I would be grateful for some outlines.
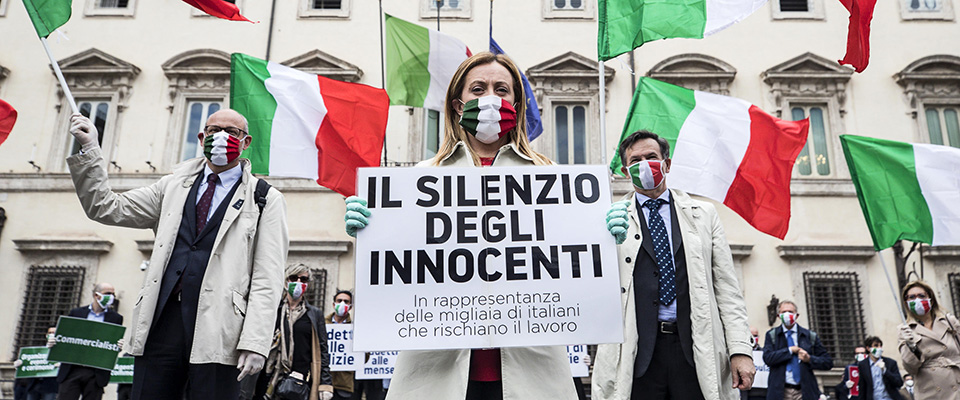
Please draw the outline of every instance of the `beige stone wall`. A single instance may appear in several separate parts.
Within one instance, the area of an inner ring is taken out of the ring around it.
[[[731,211],[719,205],[730,243],[749,246],[738,259],[751,323],[763,332],[769,328],[765,310],[771,296],[798,301],[802,325],[809,326],[802,272],[810,271],[857,271],[867,334],[878,334],[887,345],[887,354],[895,358],[897,314],[878,257],[862,250],[872,245],[840,152],[838,134],[851,133],[911,142],[927,142],[903,89],[893,76],[921,57],[960,54],[960,24],[950,16],[957,0],[944,0],[951,9],[948,20],[903,20],[902,1],[878,2],[873,25],[871,66],[863,73],[850,76],[833,104],[829,137],[833,175],[827,179],[794,179],[791,229],[784,241],[757,232]],[[0,240],[0,360],[11,358],[27,269],[31,263],[80,261],[88,264],[85,292],[98,280],[116,284],[123,314],[129,317],[143,275],[138,266],[149,256],[149,242],[142,252],[136,242],[152,240],[152,232],[103,226],[86,219],[76,199],[63,160],[69,141],[64,128],[66,116],[55,79],[19,0],[0,0],[0,72],[0,97],[14,105],[21,114],[15,130],[0,148],[0,204],[8,216]],[[123,169],[109,168],[118,191],[148,184],[170,170],[177,158],[183,116],[177,111],[162,65],[183,52],[206,49],[264,57],[270,20],[271,1],[238,0],[246,16],[261,23],[228,22],[195,15],[188,6],[176,1],[134,0],[133,16],[110,17],[85,15],[94,0],[74,0],[74,18],[49,40],[52,52],[62,60],[94,48],[138,68],[105,140],[109,158]],[[637,50],[632,68],[626,55],[605,63],[613,74],[607,85],[606,148],[615,147],[631,97],[630,68],[640,76],[668,57],[689,53],[713,56],[737,70],[727,89],[730,95],[744,99],[772,113],[781,107],[762,75],[773,67],[809,52],[829,61],[843,57],[848,14],[837,0],[810,0],[823,19],[777,19],[774,4],[767,4],[748,19],[706,40],[672,40],[649,43]],[[380,87],[381,81],[377,3],[371,0],[349,0],[348,18],[298,18],[302,0],[277,0],[270,60],[282,62],[318,49],[362,70],[359,82]],[[548,0],[496,1],[494,36],[525,72],[572,51],[590,62],[559,65],[569,70],[596,70],[596,0],[584,0],[590,8],[587,19],[552,19]],[[329,289],[353,287],[353,245],[342,229],[343,197],[308,181],[272,178],[271,182],[285,193],[289,212],[290,237],[294,242],[291,258],[329,269]],[[487,48],[488,0],[460,0],[473,7],[469,17],[443,19],[441,31],[458,37],[476,52]],[[389,161],[418,162],[420,144],[410,142],[421,135],[412,131],[411,108],[391,107],[387,138]],[[947,274],[960,271],[960,255],[955,248],[926,252],[925,277],[934,283],[944,304],[952,304]],[[384,1],[385,12],[435,29],[436,21],[420,18],[424,0]],[[54,243],[63,250],[36,251],[36,243]],[[94,252],[71,251],[70,244],[107,249]],[[890,269],[895,265],[891,250],[882,254]],[[618,180],[614,191],[624,193],[630,187]],[[599,162],[599,146],[591,149],[591,161]],[[595,124],[599,115],[594,107],[587,118]],[[817,75],[816,65],[799,73]],[[28,162],[32,160],[42,169],[38,174]],[[538,148],[550,148],[553,144],[541,141]],[[551,118],[551,110],[544,110],[545,123]],[[159,168],[154,174],[145,161]],[[574,79],[566,88],[582,84]],[[909,265],[920,258],[914,253]]]

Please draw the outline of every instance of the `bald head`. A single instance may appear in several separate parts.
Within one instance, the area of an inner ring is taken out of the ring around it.
[[[229,109],[221,109],[208,116],[207,125],[216,125],[222,127],[235,127],[241,129],[249,134],[248,123],[245,117],[235,110]]]
[[[94,290],[95,293],[105,293],[114,294],[115,290],[114,286],[108,283],[104,282],[95,285]]]

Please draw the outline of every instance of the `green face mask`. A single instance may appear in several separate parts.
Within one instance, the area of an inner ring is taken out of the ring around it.
[[[115,295],[111,294],[105,294],[97,293],[100,297],[99,301],[98,302],[102,308],[106,309],[110,307],[109,306],[113,304],[115,297]]]

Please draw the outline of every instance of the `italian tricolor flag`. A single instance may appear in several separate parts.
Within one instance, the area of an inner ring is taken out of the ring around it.
[[[356,171],[358,167],[378,166],[387,122],[389,99],[383,90],[360,84],[342,82],[307,73],[235,52],[231,60],[231,74],[230,99],[231,107],[247,118],[253,143],[242,155],[251,160],[254,173],[282,177],[296,177],[314,179],[320,184],[346,196],[353,195],[355,191]]]
[[[391,105],[405,105],[443,111],[446,91],[453,76],[460,64],[472,54],[465,44],[454,37],[440,33],[389,15],[385,13],[386,37],[386,50],[387,90]]]
[[[661,136],[670,143],[672,163],[665,179],[668,187],[700,195],[723,203],[760,231],[782,239],[788,230],[790,214],[790,182],[793,165],[807,138],[809,124],[808,120],[786,121],[773,117],[752,104],[739,99],[687,89],[645,77],[640,79],[624,127],[621,139],[639,130],[648,130]],[[610,163],[614,172],[622,172],[619,156]]]
[[[607,60],[634,49],[649,41],[670,38],[703,38],[718,32],[745,18],[764,5],[767,0],[598,0],[599,15],[598,54],[600,60]]]
[[[934,245],[960,245],[960,149],[942,145],[914,144],[842,134],[840,138],[846,159],[870,233],[877,251],[893,246],[897,240],[902,239]]]

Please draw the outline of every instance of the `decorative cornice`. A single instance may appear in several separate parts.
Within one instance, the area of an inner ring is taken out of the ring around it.
[[[109,252],[113,245],[113,243],[98,237],[81,238],[71,237],[65,237],[61,238],[57,237],[25,239],[13,239],[16,249],[22,253],[53,252],[88,253],[104,253]]]
[[[960,260],[960,246],[931,246],[924,249],[924,258],[950,260]]]
[[[804,197],[856,197],[855,187],[850,179],[792,179],[790,189],[791,196]],[[617,175],[612,178],[611,188],[616,199],[634,190],[628,178]]]
[[[765,71],[761,75],[762,80],[770,86],[770,94],[774,103],[776,116],[782,117],[784,104],[783,97],[802,97],[835,98],[841,115],[845,114],[846,86],[854,71],[825,58],[808,52],[777,65]]]
[[[730,244],[729,247],[730,247],[733,259],[737,261],[742,261],[744,258],[749,257],[752,252],[753,245],[742,245]]]
[[[960,57],[942,54],[920,58],[893,76],[897,83],[904,88],[904,93],[910,108],[909,114],[916,117],[920,107],[920,100],[939,99],[955,99],[960,97]]]
[[[348,241],[332,240],[291,240],[290,243],[288,253],[292,254],[296,254],[300,253],[305,255],[325,253],[335,253],[339,254],[348,252],[352,242]]]
[[[4,192],[75,192],[74,185],[69,174],[65,173],[0,173],[0,185]],[[113,191],[120,192],[150,185],[162,178],[165,174],[143,173],[115,173],[110,175],[110,183]],[[332,192],[331,190],[321,186],[311,179],[266,177],[272,186],[284,193],[293,192]]]
[[[525,74],[530,78],[555,78],[570,79],[589,78],[596,79],[598,71],[598,63],[594,60],[570,51],[529,68]],[[612,79],[615,73],[614,69],[604,65],[604,75],[607,80]]]
[[[137,247],[138,251],[139,251],[145,254],[149,254],[153,251],[155,240],[136,240]]]
[[[691,89],[705,91],[729,96],[729,87],[736,75],[736,69],[731,65],[721,60],[704,54],[688,53],[670,57],[657,64],[648,72],[647,76],[673,84]]]
[[[782,245],[777,247],[781,258],[794,259],[826,258],[867,259],[877,255],[872,246],[814,246],[792,245]]]
[[[79,93],[85,91],[104,92],[115,92],[117,96],[117,110],[122,112],[126,107],[129,96],[132,89],[132,82],[140,72],[139,68],[134,65],[95,48],[92,48],[62,60],[59,64],[67,84],[75,91]],[[58,96],[63,97],[62,89],[58,89]]]
[[[283,62],[281,64],[303,71],[346,82],[357,82],[362,78],[363,74],[362,70],[357,66],[344,60],[317,49],[315,49],[303,54]]]

